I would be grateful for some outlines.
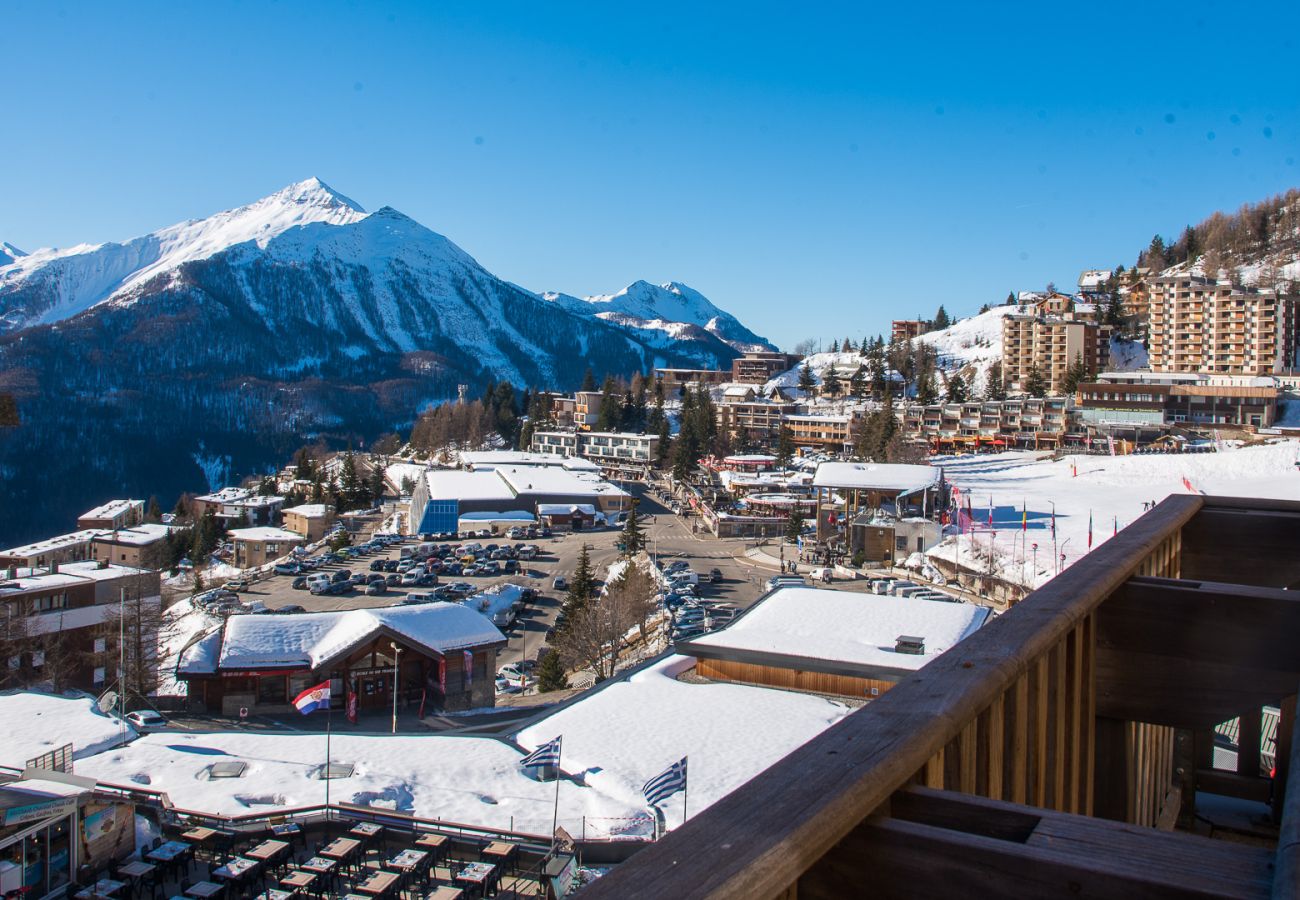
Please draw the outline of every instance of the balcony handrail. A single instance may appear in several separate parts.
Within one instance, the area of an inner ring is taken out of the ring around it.
[[[634,896],[677,900],[681,896],[744,900],[782,895],[811,866],[907,782],[974,720],[1141,567],[1203,507],[1206,498],[1196,495],[1174,495],[1070,567],[1070,577],[1050,581],[1012,609],[853,714],[845,718],[587,888],[581,896],[594,899]]]

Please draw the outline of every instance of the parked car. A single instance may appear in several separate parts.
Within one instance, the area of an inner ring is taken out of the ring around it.
[[[250,588],[250,584],[247,580],[241,579],[235,579],[225,583],[224,589],[231,591],[246,591]]]
[[[366,596],[375,596],[387,594],[387,587],[383,581],[368,583],[365,589]]]
[[[285,575],[297,575],[301,570],[300,566],[296,563],[279,563],[274,566],[274,570],[276,574]]]
[[[385,581],[386,585],[390,587],[397,587],[402,585],[402,576],[395,573],[386,574]]]
[[[715,567],[710,570],[709,575],[709,581],[715,583],[723,581],[723,575],[720,569]]]
[[[167,726],[167,719],[157,712],[152,710],[131,711],[125,715],[125,719],[138,731],[146,732]]]
[[[564,591],[568,589],[568,584],[567,579],[562,576],[556,576],[553,581],[553,588],[558,591]]]
[[[526,673],[516,664],[507,664],[498,668],[497,673],[497,677],[518,681],[526,677]]]
[[[277,614],[294,614],[306,612],[305,608],[300,605],[287,605],[271,611]]]
[[[384,560],[375,559],[369,565],[369,570],[373,572],[378,572],[384,569]]]
[[[294,579],[291,584],[292,589],[299,590],[303,590],[308,588],[308,579],[304,576],[299,576]]]
[[[401,576],[401,584],[404,586],[414,586],[418,585],[419,575],[409,570]]]
[[[338,583],[351,580],[352,576],[352,571],[345,569],[341,569],[334,572],[331,577],[331,581],[334,583]]]

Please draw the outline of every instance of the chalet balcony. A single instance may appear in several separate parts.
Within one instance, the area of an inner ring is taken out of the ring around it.
[[[783,898],[789,900],[853,897],[1295,897],[1300,889],[1300,778],[1289,779],[1300,757],[1296,707],[1300,676],[1300,554],[1300,503],[1182,495],[1170,497],[999,618],[582,891],[582,898]],[[1264,731],[1277,722],[1271,759]]]

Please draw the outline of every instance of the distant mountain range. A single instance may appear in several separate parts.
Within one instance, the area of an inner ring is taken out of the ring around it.
[[[557,293],[537,294],[497,278],[449,240],[388,206],[371,213],[317,179],[308,179],[254,203],[127,241],[25,252],[0,243],[0,391],[15,394],[24,425],[0,437],[0,544],[43,534],[54,507],[60,522],[114,493],[157,494],[167,503],[179,491],[278,462],[297,444],[323,432],[365,438],[407,424],[426,402],[454,397],[460,383],[477,392],[489,379],[559,389],[575,388],[585,372],[627,374],[656,366],[725,367],[741,350],[771,346],[696,291],[675,282],[658,286],[639,281],[613,295],[579,298]]]

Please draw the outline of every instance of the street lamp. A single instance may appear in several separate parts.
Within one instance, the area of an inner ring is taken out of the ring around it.
[[[400,654],[403,650],[394,642],[390,642],[390,646],[394,652],[394,669],[393,692],[392,721],[392,733],[396,735],[397,727],[397,714],[400,660]]]

